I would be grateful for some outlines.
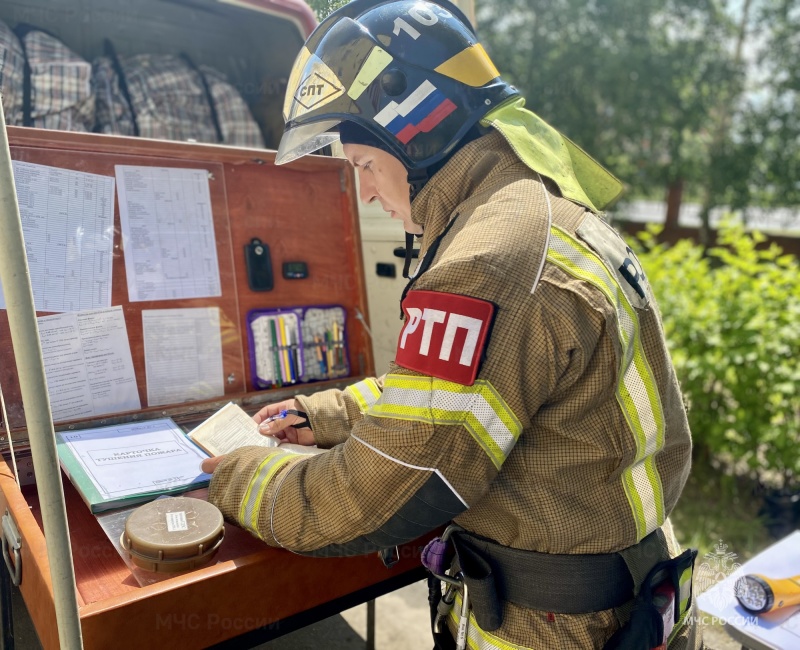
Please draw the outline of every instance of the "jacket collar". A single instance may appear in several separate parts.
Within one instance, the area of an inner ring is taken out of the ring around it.
[[[420,192],[412,203],[412,220],[424,228],[422,249],[426,250],[432,241],[439,236],[454,215],[454,211],[468,198],[491,184],[494,178],[510,165],[521,162],[500,133],[493,131],[465,145],[452,156],[445,166],[436,173]]]

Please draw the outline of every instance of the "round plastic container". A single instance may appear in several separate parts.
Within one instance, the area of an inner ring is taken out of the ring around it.
[[[187,497],[172,497],[155,500],[138,508],[128,518],[120,542],[137,566],[149,571],[171,573],[190,570],[206,564],[215,556],[224,537],[223,516],[214,505],[201,500]]]

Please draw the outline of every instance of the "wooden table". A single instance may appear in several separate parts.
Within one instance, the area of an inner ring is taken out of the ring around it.
[[[64,485],[84,647],[90,648],[140,649],[150,647],[201,648],[218,645],[222,647],[245,647],[272,639],[421,579],[425,575],[418,556],[428,537],[400,548],[400,562],[388,570],[376,555],[327,559],[309,558],[269,547],[242,530],[226,523],[225,539],[213,565],[142,587],[136,580],[92,514],[67,479]],[[34,485],[19,490],[7,463],[0,463],[0,509],[11,514],[22,537],[20,589],[44,649],[59,648],[54,603],[40,509]]]

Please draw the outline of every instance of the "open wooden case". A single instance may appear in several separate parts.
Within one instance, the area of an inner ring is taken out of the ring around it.
[[[116,164],[208,170],[222,288],[221,297],[129,303],[117,206],[115,212],[112,305],[122,304],[143,410],[56,423],[56,430],[70,430],[168,415],[187,430],[232,399],[249,411],[300,392],[345,385],[374,372],[369,336],[358,315],[367,313],[353,177],[342,159],[308,157],[289,167],[274,167],[272,152],[55,132],[9,127],[12,159],[111,176]],[[245,532],[227,525],[225,540],[214,565],[141,588],[69,481],[64,482],[85,647],[141,648],[156,639],[178,647],[206,647],[250,631],[267,638],[419,578],[417,545],[404,548],[399,564],[387,570],[376,556],[341,559],[312,559],[269,548]],[[334,381],[257,391],[253,388],[245,327],[249,310],[305,303],[332,303],[342,305],[348,316],[347,340],[352,366],[351,376]],[[220,310],[225,394],[213,400],[147,407],[141,313],[145,309],[214,306]],[[0,310],[0,375],[10,420],[0,426],[0,436],[12,435],[23,489],[18,489],[8,462],[0,470],[0,512],[10,515],[21,535],[21,590],[44,647],[58,647],[53,600],[39,504],[27,443],[23,406],[20,398],[6,312]],[[244,248],[254,235],[270,245],[275,266],[286,260],[308,260],[309,278],[287,280],[276,273],[274,290],[254,293],[247,284]]]
[[[344,160],[320,156],[307,157],[286,167],[274,166],[274,151],[9,127],[12,160],[113,177],[116,165],[203,169],[207,174],[221,288],[220,297],[132,302],[129,298],[118,203],[115,191],[111,304],[122,306],[142,409],[55,422],[55,430],[70,430],[168,416],[187,430],[232,400],[252,413],[262,405],[300,393],[347,385],[375,373],[371,344],[364,321],[368,313],[353,175]],[[227,524],[225,538],[214,564],[146,586],[140,586],[68,479],[63,479],[84,644],[86,648],[207,647],[219,644],[247,645],[272,638],[419,579],[423,575],[419,562],[420,542],[401,548],[399,561],[389,570],[376,556],[317,560],[268,547],[245,532]],[[89,59],[100,51],[103,36],[112,38],[122,55],[142,51],[188,51],[198,63],[214,64],[227,73],[243,93],[270,144],[270,124],[280,119],[280,101],[261,115],[272,81],[287,76],[295,55],[314,23],[306,7],[289,0],[144,0],[131,3],[114,0],[11,0],[0,7],[0,19],[11,24],[24,20],[49,30]],[[0,423],[4,463],[0,463],[0,514],[9,517],[20,534],[20,589],[44,648],[58,648],[54,601],[36,486],[6,311],[0,309],[0,380],[9,417]],[[346,316],[347,375],[335,379],[262,390],[255,385],[247,328],[247,313],[301,305],[340,305]],[[142,314],[144,310],[209,307],[219,310],[224,393],[198,402],[148,404]],[[248,281],[246,247],[256,237],[269,246],[273,272],[273,290],[255,292]],[[306,262],[307,278],[285,277],[281,271],[284,262]],[[13,439],[21,487],[17,485],[10,463],[9,436]]]

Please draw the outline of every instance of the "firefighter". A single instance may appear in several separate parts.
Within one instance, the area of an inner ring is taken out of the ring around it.
[[[287,448],[245,448],[205,463],[214,473],[208,495],[227,517],[270,545],[315,556],[359,555],[393,547],[454,521],[440,547],[447,560],[432,570],[432,616],[436,647],[503,648],[693,648],[700,645],[691,616],[691,577],[695,551],[680,552],[667,521],[689,473],[692,440],[653,294],[635,254],[599,214],[622,190],[619,182],[579,148],[527,109],[517,90],[502,79],[461,11],[444,0],[354,1],[327,17],[308,39],[292,70],[284,106],[285,130],[275,162],[281,165],[340,139],[359,177],[362,201],[376,200],[404,225],[408,238],[421,237],[421,255],[402,297],[403,324],[394,361],[384,376],[267,406],[255,416],[265,433],[296,443],[331,449],[315,456],[297,455]]]

